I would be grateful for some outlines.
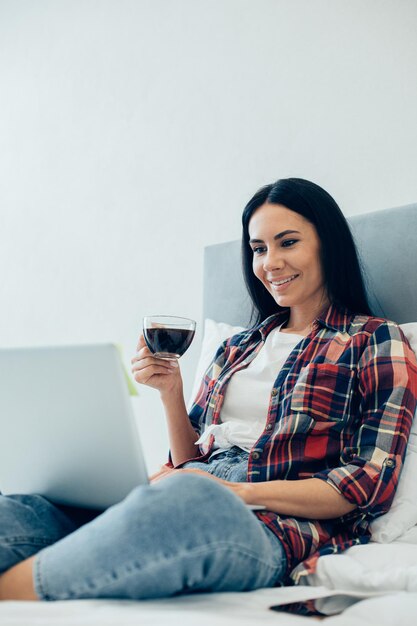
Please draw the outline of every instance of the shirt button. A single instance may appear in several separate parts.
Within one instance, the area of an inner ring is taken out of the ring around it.
[[[266,430],[271,430],[273,426],[271,423],[268,423],[266,426]]]
[[[260,457],[260,453],[256,451],[255,451],[251,453],[251,456],[253,460],[258,460]]]
[[[278,390],[274,388],[274,390],[273,388],[271,394],[273,397],[277,396],[278,392]]]
[[[390,459],[386,459],[385,464],[388,467],[394,467],[395,465],[395,464],[394,460]]]

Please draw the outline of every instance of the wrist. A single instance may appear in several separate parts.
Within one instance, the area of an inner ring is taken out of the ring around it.
[[[261,504],[259,500],[259,490],[256,483],[246,482],[248,483],[242,483],[243,491],[243,497],[244,501],[248,504]]]
[[[162,403],[166,406],[173,404],[177,405],[179,401],[180,402],[184,402],[183,388],[181,381],[179,384],[167,390],[160,390],[160,396]]]
[[[247,504],[260,504],[254,500],[256,500],[256,489],[254,489],[252,483],[242,482],[231,482],[220,479],[216,479],[221,481],[222,483],[232,491],[239,497]]]

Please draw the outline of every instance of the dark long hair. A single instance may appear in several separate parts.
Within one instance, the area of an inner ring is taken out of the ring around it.
[[[249,222],[254,212],[265,203],[279,204],[301,215],[315,226],[321,245],[321,262],[325,285],[330,301],[347,308],[354,313],[360,314],[373,315],[369,304],[364,281],[364,277],[357,251],[349,226],[340,208],[330,194],[318,185],[306,180],[297,178],[286,178],[265,186],[258,190],[245,207],[242,217],[243,232],[242,237],[242,258],[244,278],[253,305],[252,320],[256,325],[271,315],[285,309],[279,306],[261,282],[254,274],[252,269],[253,253],[249,243]]]

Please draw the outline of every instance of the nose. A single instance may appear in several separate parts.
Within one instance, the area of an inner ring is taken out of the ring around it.
[[[275,249],[269,249],[263,257],[263,268],[265,272],[269,272],[275,270],[284,268],[284,263],[279,252]]]

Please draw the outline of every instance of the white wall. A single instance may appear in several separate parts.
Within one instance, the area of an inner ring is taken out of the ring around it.
[[[203,246],[240,237],[240,217],[243,206],[259,186],[288,175],[308,178],[326,187],[348,215],[416,202],[417,125],[416,120],[417,3],[413,0],[208,0],[1,0],[0,9],[0,346],[82,342],[110,340],[123,344],[127,363],[133,352],[144,313],[178,313],[201,321]],[[151,470],[165,461],[166,436],[157,393],[144,388],[137,403],[141,430]],[[182,361],[187,393],[190,389],[198,351],[198,340]]]

